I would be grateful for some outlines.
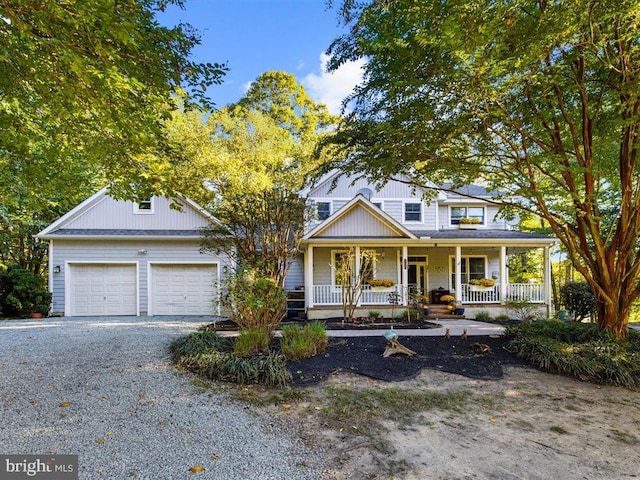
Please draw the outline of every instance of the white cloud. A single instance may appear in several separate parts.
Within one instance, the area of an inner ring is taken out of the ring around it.
[[[339,114],[341,109],[342,102],[362,80],[365,61],[361,59],[354,62],[348,62],[340,66],[336,71],[329,73],[325,70],[330,57],[325,53],[320,54],[320,74],[315,73],[311,73],[307,75],[302,79],[302,83],[311,97],[317,101],[326,104],[330,111],[335,114]]]

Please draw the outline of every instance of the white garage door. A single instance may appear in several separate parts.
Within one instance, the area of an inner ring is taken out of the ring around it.
[[[128,315],[137,315],[136,274],[136,266],[128,264],[107,264],[95,265],[70,265],[70,316]]]
[[[153,315],[213,315],[216,309],[217,289],[217,266],[213,265],[152,265],[151,311]]]

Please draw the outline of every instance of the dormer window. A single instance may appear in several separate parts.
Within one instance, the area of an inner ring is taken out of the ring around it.
[[[134,201],[134,214],[154,214],[153,203],[153,199],[151,198],[140,199],[136,204]]]
[[[331,203],[329,202],[317,202],[316,207],[317,205],[317,218],[320,220],[326,220],[331,214]]]
[[[462,218],[466,218],[473,219],[478,221],[481,226],[485,224],[485,207],[451,207],[450,212],[450,225],[459,225]]]

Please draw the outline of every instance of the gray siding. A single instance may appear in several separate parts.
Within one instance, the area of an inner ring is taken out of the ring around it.
[[[134,214],[134,203],[127,201],[117,201],[106,195],[102,200],[78,217],[66,224],[63,228],[72,229],[127,229],[150,230],[164,230],[168,229],[181,230],[196,230],[209,224],[206,218],[194,210],[189,205],[184,204],[181,211],[170,208],[171,200],[161,197],[153,197],[153,214]]]
[[[291,266],[288,274],[285,280],[285,290],[294,290],[300,286],[304,286],[304,259],[303,255],[299,255],[299,256],[295,258]]]
[[[221,267],[230,266],[228,259],[209,254],[199,253],[199,240],[185,241],[169,241],[137,240],[117,241],[93,240],[54,240],[52,254],[50,261],[52,266],[60,266],[61,272],[52,274],[53,314],[64,314],[65,290],[65,277],[68,266],[65,262],[88,263],[138,263],[138,303],[140,312],[144,314],[147,310],[148,301],[147,290],[148,270],[149,262],[180,263],[203,263],[218,262]],[[139,253],[142,249],[146,250],[146,254]]]
[[[321,232],[317,237],[367,236],[374,237],[397,237],[397,234],[369,212],[363,208],[355,208],[342,217],[338,221]]]
[[[383,187],[379,188],[362,178],[357,180],[351,185],[354,177],[340,176],[336,184],[336,188],[331,191],[332,183],[331,179],[310,192],[309,198],[320,197],[347,198],[353,198],[362,188],[368,188],[373,191],[372,202],[378,199],[391,198],[401,199],[410,198],[420,198],[425,191],[419,188],[413,193],[412,187],[403,183],[396,181],[389,181]]]

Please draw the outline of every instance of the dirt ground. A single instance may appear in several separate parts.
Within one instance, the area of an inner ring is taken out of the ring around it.
[[[397,382],[386,382],[351,373],[334,373],[318,384],[306,387],[296,400],[283,399],[266,408],[297,427],[309,443],[318,445],[320,454],[330,463],[325,476],[329,479],[401,479],[414,480],[437,479],[604,479],[608,480],[640,478],[640,392],[617,387],[599,386],[521,366],[505,366],[502,379],[476,379],[432,369],[424,369],[413,379]],[[399,416],[378,411],[372,428],[363,428],[347,403],[337,406],[346,412],[341,423],[327,420],[326,412],[341,392],[383,391],[391,388],[397,397],[403,392],[440,393],[448,395],[464,391],[464,400],[455,408],[408,409],[407,415],[395,420],[388,419]]]

